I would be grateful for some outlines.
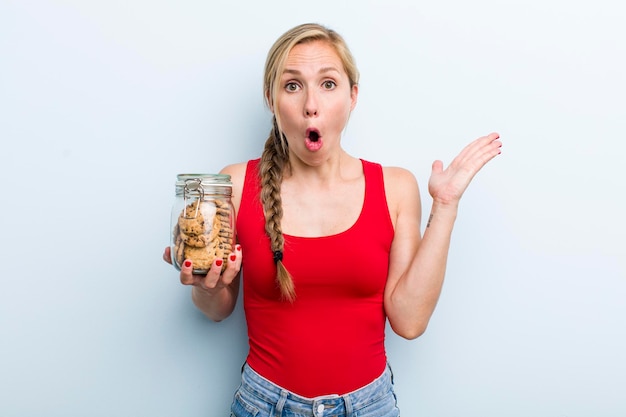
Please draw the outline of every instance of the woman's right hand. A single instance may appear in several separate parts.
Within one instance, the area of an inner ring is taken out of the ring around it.
[[[225,269],[223,266],[223,261],[220,257],[214,261],[210,269],[206,275],[194,274],[192,261],[188,259],[184,260],[180,272],[180,280],[183,285],[191,285],[195,287],[208,295],[212,295],[231,285],[238,275],[241,268],[242,256],[241,246],[237,244],[234,251],[228,256]],[[164,249],[163,260],[172,265],[171,250],[169,246]]]

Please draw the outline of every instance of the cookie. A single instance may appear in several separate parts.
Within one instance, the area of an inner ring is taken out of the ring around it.
[[[191,259],[193,263],[194,270],[209,270],[213,262],[216,258],[216,249],[217,245],[212,242],[209,246],[201,248],[197,248],[189,246],[185,246],[184,253],[185,259]]]
[[[178,219],[178,225],[181,231],[187,235],[199,235],[204,233],[205,225],[205,220],[202,209],[200,209],[203,204],[198,200],[186,206],[181,212]]]
[[[174,256],[174,261],[175,261],[177,265],[181,266],[184,260],[184,251],[185,245],[180,235],[177,235],[175,239]]]
[[[203,234],[205,229],[204,222],[204,217],[194,218],[186,218],[181,214],[178,220],[178,224],[181,231],[182,232],[188,235],[196,235]]]
[[[208,235],[203,234],[195,235],[190,235],[180,232],[179,235],[182,240],[186,245],[194,247],[201,248],[206,247],[211,240]]]
[[[176,261],[180,266],[185,259],[191,259],[195,271],[208,271],[216,258],[224,259],[223,269],[227,263],[227,258],[232,251],[234,235],[231,220],[231,210],[229,204],[219,200],[205,201],[196,200],[185,207],[179,215],[177,224],[174,229],[175,255]]]

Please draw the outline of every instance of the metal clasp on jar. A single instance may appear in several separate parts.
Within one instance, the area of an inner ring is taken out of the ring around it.
[[[195,211],[193,217],[187,217],[187,211],[188,203],[187,205],[188,198],[190,193],[199,193],[198,199],[203,201],[204,197],[204,189],[202,186],[202,179],[198,178],[194,178],[185,180],[185,185],[183,191],[183,197],[184,203],[183,216],[186,218],[196,218],[198,215],[200,204],[196,204]]]

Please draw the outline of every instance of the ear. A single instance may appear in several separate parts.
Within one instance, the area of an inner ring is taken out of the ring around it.
[[[270,93],[269,89],[266,89],[265,92],[265,96],[266,102],[272,114],[274,114],[273,102],[272,102]]]
[[[351,91],[351,102],[350,111],[354,110],[355,106],[356,107],[358,95],[358,84],[356,84],[352,86]]]

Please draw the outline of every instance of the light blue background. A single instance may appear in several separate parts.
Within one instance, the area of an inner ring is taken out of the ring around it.
[[[447,162],[470,140],[495,130],[501,133],[504,153],[480,172],[463,199],[453,239],[446,284],[428,332],[417,341],[406,341],[388,332],[388,349],[403,415],[438,417],[617,417],[626,415],[626,271],[624,177],[626,28],[619,1],[526,0],[505,2],[492,0],[398,1],[158,1],[2,0],[0,7],[0,168],[3,248],[0,269],[0,416],[37,416],[226,416],[246,352],[245,325],[240,304],[232,317],[219,324],[209,322],[191,305],[188,288],[179,284],[176,271],[160,259],[167,240],[175,174],[182,172],[215,172],[224,165],[258,156],[269,128],[269,115],[262,102],[261,79],[266,50],[285,29],[308,20],[335,27],[348,40],[362,73],[359,102],[343,141],[355,156],[412,169],[421,184],[426,218],[430,201],[425,187],[434,158]]]

